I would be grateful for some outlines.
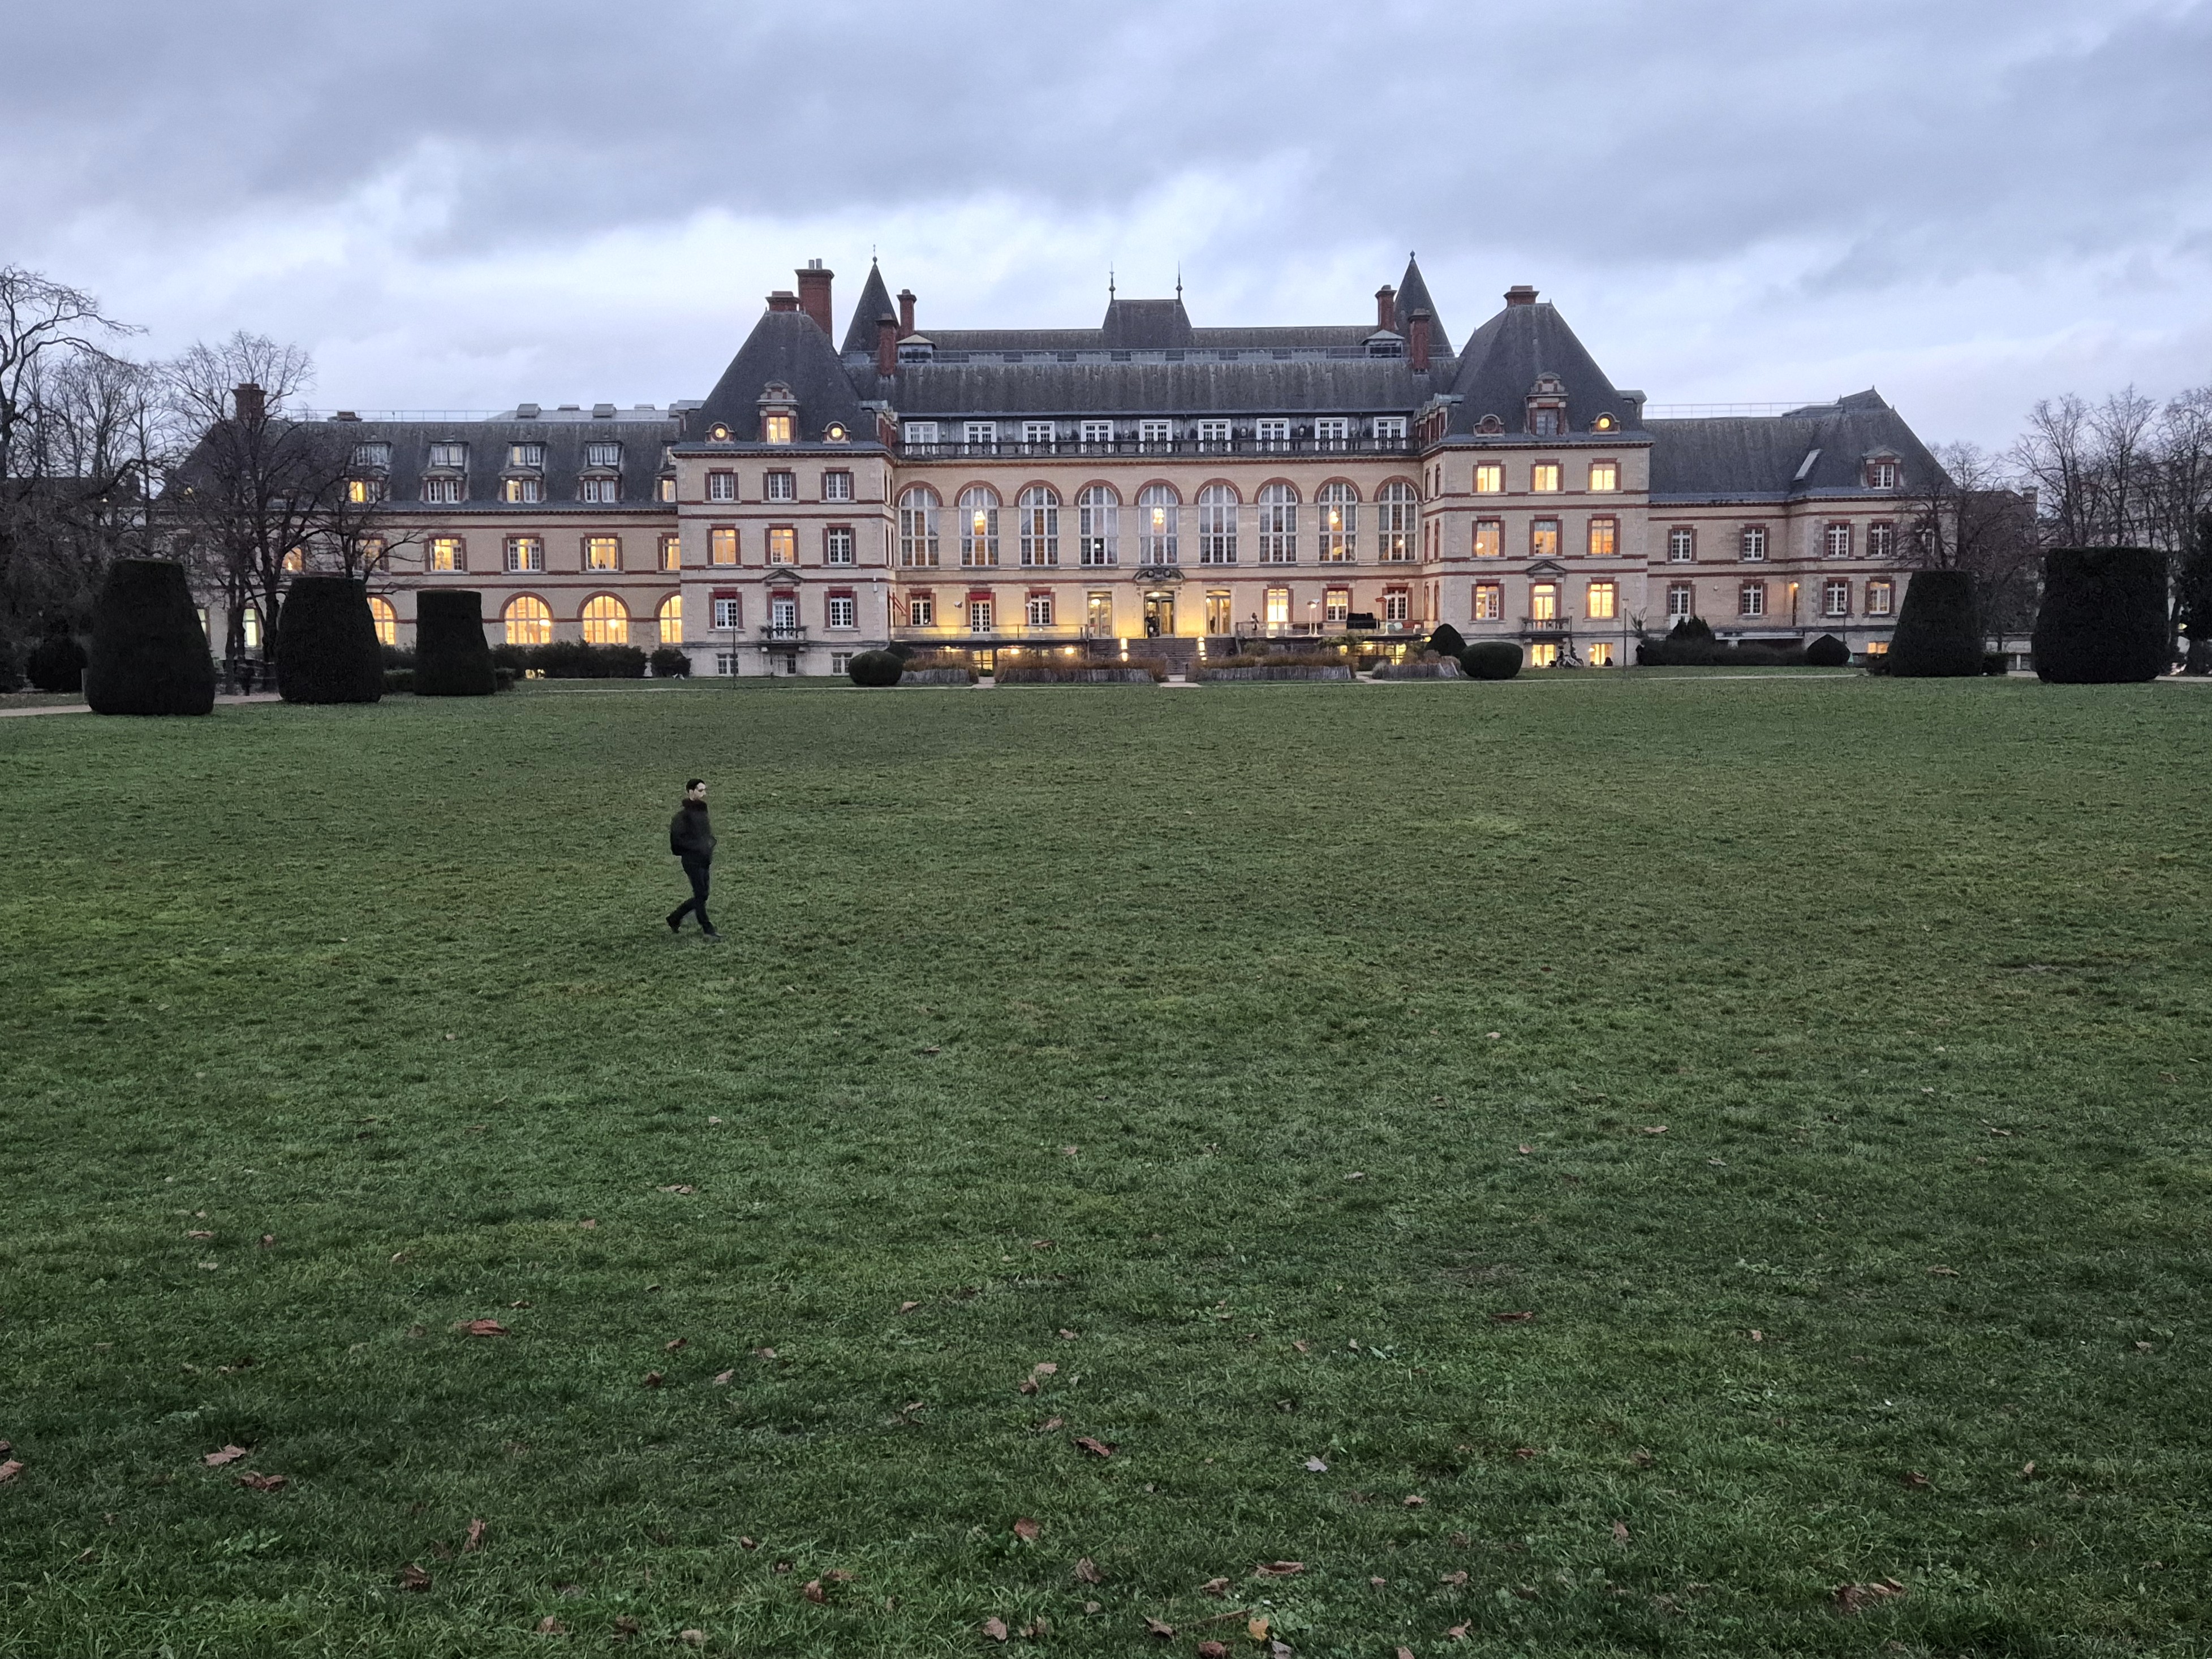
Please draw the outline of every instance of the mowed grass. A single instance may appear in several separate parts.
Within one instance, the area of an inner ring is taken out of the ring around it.
[[[541,687],[490,701],[226,708],[201,721],[46,718],[0,728],[0,1431],[22,1469],[0,1486],[0,1656],[496,1655],[687,1649],[732,1655],[1256,1653],[1249,1619],[1297,1655],[2198,1653],[2212,1616],[2207,1358],[2212,694],[2198,687],[1585,675],[1503,684],[859,692],[834,687]],[[719,946],[660,923],[682,891],[664,825],[690,772],[714,781]]]

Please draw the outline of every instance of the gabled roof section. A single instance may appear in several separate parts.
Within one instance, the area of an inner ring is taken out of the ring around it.
[[[1808,405],[1779,416],[1651,420],[1651,497],[1687,500],[1711,498],[1782,500],[1796,495],[1827,495],[1865,490],[1865,462],[1878,456],[1893,457],[1900,463],[1900,489],[1868,493],[1891,498],[1924,489],[1941,467],[1900,415],[1872,388],[1825,404]]]
[[[1108,349],[1157,349],[1188,347],[1193,343],[1193,327],[1180,295],[1171,300],[1110,300],[1101,330],[1102,343]]]
[[[1407,320],[1414,309],[1425,308],[1431,313],[1431,352],[1434,357],[1449,357],[1454,355],[1441,315],[1429,293],[1415,258],[1410,253],[1407,265],[1395,301],[1400,334],[1407,333]]]
[[[829,337],[802,311],[767,310],[701,407],[685,418],[686,437],[698,439],[714,422],[724,422],[742,442],[758,439],[761,397],[772,381],[788,387],[799,404],[798,434],[801,441],[817,441],[829,424],[839,422],[857,439],[872,438],[875,430]]]
[[[872,354],[876,348],[877,319],[886,314],[897,315],[878,263],[872,261],[870,272],[854,308],[842,348],[843,352]]]
[[[1479,328],[1462,349],[1451,391],[1460,400],[1453,410],[1452,433],[1472,433],[1486,416],[1497,415],[1507,435],[1527,431],[1527,401],[1540,376],[1555,375],[1565,386],[1569,433],[1586,434],[1599,414],[1609,413],[1626,428],[1637,421],[1637,407],[1621,395],[1551,303],[1514,301]],[[1418,272],[1409,270],[1408,281],[1418,281]]]

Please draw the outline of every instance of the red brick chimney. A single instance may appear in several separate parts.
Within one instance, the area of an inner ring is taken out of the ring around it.
[[[1533,306],[1537,301],[1538,290],[1531,285],[1520,284],[1509,289],[1504,297],[1508,307]]]
[[[1395,332],[1397,329],[1395,301],[1397,293],[1393,286],[1386,284],[1376,290],[1376,325],[1379,330]]]
[[[1432,316],[1428,309],[1417,307],[1408,315],[1410,367],[1416,372],[1427,372],[1431,364],[1431,343]]]
[[[817,323],[826,336],[832,332],[832,313],[831,289],[834,273],[823,266],[820,259],[814,259],[796,271],[799,284],[799,308]]]
[[[767,301],[769,311],[778,313],[799,312],[801,308],[800,302],[796,295],[787,290],[775,290],[768,295]]]
[[[897,319],[885,313],[877,321],[877,368],[878,374],[888,377],[895,374],[896,368],[896,343],[899,337]]]
[[[916,297],[911,290],[902,289],[897,296],[900,309],[898,321],[899,336],[902,338],[915,332],[915,311]]]
[[[265,414],[265,398],[264,389],[256,383],[249,381],[237,385],[234,390],[234,418],[244,422],[259,422]]]

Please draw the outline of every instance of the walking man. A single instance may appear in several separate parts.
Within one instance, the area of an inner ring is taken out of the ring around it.
[[[670,826],[670,851],[679,858],[693,896],[665,919],[672,933],[678,933],[685,915],[695,913],[703,933],[710,939],[720,939],[707,914],[711,862],[715,842],[709,819],[706,799],[708,786],[702,779],[689,779],[684,798]]]

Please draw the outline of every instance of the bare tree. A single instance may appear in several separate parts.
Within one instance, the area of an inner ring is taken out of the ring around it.
[[[1968,441],[1936,447],[1937,470],[1915,488],[1908,551],[1915,562],[1929,568],[1964,569],[1973,574],[1982,629],[1992,634],[2022,631],[2032,623],[2039,545],[2033,493],[2020,489],[1996,457]]]

